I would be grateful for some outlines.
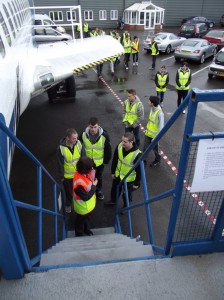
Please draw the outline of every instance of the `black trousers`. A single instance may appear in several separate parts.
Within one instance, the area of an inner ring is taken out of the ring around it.
[[[188,93],[188,90],[177,90],[178,96],[177,102],[177,106],[180,106],[182,100],[184,100]]]
[[[98,181],[97,185],[97,189],[96,193],[102,189],[103,174],[104,168],[104,164],[101,165],[97,167],[95,167],[96,172],[95,179],[96,177]]]
[[[153,147],[153,151],[155,155],[155,160],[153,161],[158,162],[162,161],[161,160],[161,157],[159,149],[159,144],[156,144],[154,148]],[[144,152],[150,143],[151,145],[152,140],[153,139],[147,136],[145,136],[144,147]],[[147,158],[148,157],[145,157],[145,161]]]
[[[65,205],[68,206],[72,206],[73,198],[73,177],[72,179],[68,179],[64,178],[63,184],[64,190],[64,197]]]
[[[116,191],[117,187],[121,180],[119,179],[121,178],[114,178],[112,182],[111,193],[111,201],[114,202],[116,201]],[[132,202],[133,183],[134,182],[128,182],[127,185],[128,192],[129,202]],[[124,186],[121,186],[119,190],[119,196],[120,196],[122,191],[123,191],[122,195],[124,207],[126,207],[126,202]]]
[[[92,213],[91,211],[90,213],[89,213],[85,215],[76,214],[75,225],[75,235],[78,236],[83,236],[84,234],[84,233],[88,232],[89,229],[90,231],[90,217]]]

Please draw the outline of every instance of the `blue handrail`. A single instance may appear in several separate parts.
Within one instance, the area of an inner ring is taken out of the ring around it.
[[[2,271],[5,278],[10,279],[19,278],[23,277],[24,273],[30,271],[33,266],[40,261],[41,255],[43,251],[42,238],[42,229],[43,225],[42,218],[43,214],[53,215],[54,219],[54,245],[59,241],[58,232],[58,220],[62,218],[62,239],[66,238],[66,222],[64,204],[62,198],[62,207],[63,213],[58,212],[58,197],[62,191],[61,187],[39,161],[19,140],[6,126],[0,119],[0,129],[4,132],[15,145],[19,149],[37,166],[37,205],[33,205],[19,201],[14,199],[8,181],[4,164],[0,156],[1,184],[1,211],[0,232],[1,236],[7,232],[7,238],[5,238],[3,244],[1,238],[0,251],[0,268]],[[16,208],[17,207],[36,212],[38,215],[38,246],[37,255],[31,259],[29,256]],[[49,179],[53,187],[53,199],[54,209],[52,210],[46,209],[42,207],[42,202],[43,198],[42,191],[43,174]],[[8,254],[7,265],[11,264],[14,267],[10,268],[4,264],[6,250]]]

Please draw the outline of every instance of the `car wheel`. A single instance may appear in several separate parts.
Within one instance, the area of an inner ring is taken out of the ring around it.
[[[169,54],[171,51],[171,45],[168,45],[166,49],[166,53]]]
[[[213,78],[213,75],[209,73],[208,74],[208,78],[211,79]]]
[[[176,57],[175,56],[175,61],[178,62],[180,61],[180,58]]]
[[[203,53],[201,57],[200,62],[201,64],[204,63],[205,58],[205,54]]]

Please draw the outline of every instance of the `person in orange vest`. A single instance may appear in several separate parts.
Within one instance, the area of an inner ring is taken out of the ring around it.
[[[138,66],[138,61],[139,45],[139,40],[137,36],[134,36],[134,40],[133,40],[131,48],[132,48],[133,65],[134,66]]]
[[[74,175],[73,184],[74,198],[73,202],[74,206],[74,209],[76,213],[75,228],[75,236],[81,236],[87,235],[89,236],[94,235],[90,228],[90,216],[96,205],[96,186],[98,181],[95,177],[93,167],[93,161],[90,157],[82,156],[77,163],[77,170]]]

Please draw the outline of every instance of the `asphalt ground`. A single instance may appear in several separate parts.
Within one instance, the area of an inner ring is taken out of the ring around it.
[[[113,150],[121,140],[124,129],[122,125],[122,103],[127,97],[127,89],[135,88],[145,108],[145,122],[141,125],[146,126],[149,110],[148,99],[150,95],[156,95],[154,79],[155,73],[164,63],[169,71],[170,81],[165,97],[163,110],[166,122],[176,110],[177,96],[175,88],[175,74],[181,63],[176,63],[172,53],[168,55],[161,53],[157,59],[156,70],[149,70],[151,63],[151,55],[146,53],[143,49],[142,43],[148,32],[131,32],[131,36],[137,35],[140,39],[139,67],[133,67],[131,61],[129,70],[125,70],[122,57],[120,65],[115,69],[115,76],[111,75],[109,63],[105,63],[103,67],[103,77],[99,80],[94,68],[75,75],[76,80],[77,94],[75,102],[62,99],[53,105],[49,103],[46,93],[31,100],[30,104],[20,118],[17,136],[40,161],[51,174],[59,181],[57,170],[57,162],[56,151],[59,141],[65,134],[66,129],[72,127],[76,129],[80,135],[86,127],[90,117],[95,116],[99,118],[100,125],[109,132]],[[37,199],[35,184],[36,171],[17,149],[14,157],[10,180],[15,200],[24,199],[28,203],[36,203]],[[155,168],[146,167],[146,177],[149,195],[152,196],[174,187],[176,179],[176,175],[164,160],[159,167]],[[223,131],[224,125],[224,103],[212,103],[201,108],[197,116],[195,127],[197,131]],[[104,208],[104,202],[110,200],[111,181],[110,164],[105,166],[103,181],[103,190],[105,197],[104,201],[98,201],[92,217],[92,228],[114,226],[114,208]],[[173,126],[160,142],[161,148],[174,166],[178,166],[186,115],[181,115]],[[171,205],[171,198],[150,205],[154,233],[156,243],[162,246],[165,242]],[[202,65],[195,63],[189,63],[192,73],[192,82],[191,87],[208,90],[224,88],[223,79],[217,79],[208,80],[207,73],[207,68],[213,59],[209,59]],[[133,236],[141,235],[142,239],[148,241],[147,224],[144,208],[138,208],[132,213],[133,223]],[[22,222],[22,226],[26,233],[26,239],[33,255],[33,234],[37,230],[32,228],[36,216],[32,215],[28,217],[28,213],[23,211],[20,215]],[[121,217],[122,231],[128,235],[127,214]],[[45,220],[48,230],[44,239],[46,248],[49,241],[50,226],[51,221]],[[134,195],[134,202],[143,198],[143,191],[141,187]],[[75,214],[73,213],[68,216],[69,229],[73,230]],[[177,32],[177,28],[164,28],[164,31]],[[142,130],[140,150],[143,146],[144,134]],[[151,152],[148,158],[148,165],[154,158]],[[52,205],[45,200],[43,204],[46,208]],[[46,195],[50,191],[45,191]]]

